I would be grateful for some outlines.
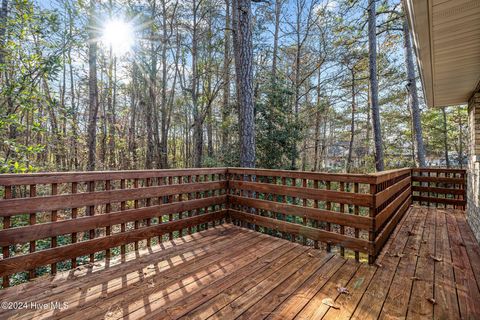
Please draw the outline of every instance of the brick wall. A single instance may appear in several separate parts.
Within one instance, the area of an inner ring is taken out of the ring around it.
[[[480,184],[480,91],[470,98],[468,111],[469,117],[469,141],[468,143],[469,147],[467,177],[468,181],[467,192],[467,220],[480,244],[480,194],[479,190]]]

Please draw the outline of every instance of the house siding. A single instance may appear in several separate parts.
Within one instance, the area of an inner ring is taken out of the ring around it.
[[[467,221],[480,244],[480,194],[479,190],[480,178],[480,92],[475,93],[469,101],[468,109],[469,121],[469,150],[467,176],[468,181],[467,190]]]

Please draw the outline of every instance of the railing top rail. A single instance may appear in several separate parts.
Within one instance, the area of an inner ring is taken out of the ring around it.
[[[436,172],[459,173],[466,173],[465,169],[435,168],[407,168],[395,169],[374,173],[362,174],[348,173],[313,172],[290,170],[283,170],[252,168],[230,167],[219,167],[217,168],[197,168],[175,169],[130,170],[112,171],[67,172],[46,172],[19,174],[0,174],[0,185],[5,186],[39,184],[81,182],[108,180],[133,179],[138,179],[184,175],[221,174],[225,173],[248,174],[291,178],[316,180],[377,184],[394,178],[413,170],[413,172]]]
[[[229,167],[228,170],[229,173],[244,174],[249,174],[263,176],[271,176],[293,178],[305,179],[314,180],[337,181],[342,182],[354,182],[370,184],[371,183],[375,183],[375,176],[371,174],[363,174],[341,173],[313,172],[290,170],[263,169],[255,168],[251,168]]]
[[[198,168],[176,169],[163,169],[141,170],[104,171],[72,172],[46,172],[19,174],[0,174],[0,185],[5,186],[39,184],[62,183],[96,181],[103,180],[137,179],[160,177],[165,177],[183,175],[222,174],[227,173],[227,168],[221,167],[219,168]]]
[[[374,173],[370,174],[376,178],[376,183],[381,183],[390,180],[407,173],[411,173],[411,168],[407,167],[409,168],[404,168],[388,170]]]
[[[466,169],[445,168],[441,167],[423,167],[421,168],[412,168],[413,172],[439,172],[458,173],[466,173]]]

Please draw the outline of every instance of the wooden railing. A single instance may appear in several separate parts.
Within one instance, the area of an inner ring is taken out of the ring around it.
[[[394,170],[378,174],[338,174],[256,169],[229,169],[229,211],[232,218],[237,224],[251,227],[263,232],[311,245],[324,248],[328,251],[334,250],[343,256],[351,256],[358,260],[366,260],[373,262],[376,256],[396,224],[406,211],[411,202],[410,179],[411,169]]]
[[[462,169],[428,168],[413,168],[412,181],[413,201],[417,202],[420,204],[429,206],[432,205],[444,207],[451,207],[461,209],[465,209],[466,203],[466,171]]]
[[[4,199],[0,201],[0,215],[2,222],[0,241],[3,255],[0,261],[0,275],[3,279],[3,287],[33,278],[39,274],[74,268],[79,264],[105,259],[180,236],[192,233],[231,219],[235,224],[318,248],[336,252],[344,256],[373,263],[388,238],[413,201],[449,205],[460,207],[465,205],[465,172],[457,170],[431,169],[401,169],[372,174],[342,174],[239,168],[212,168],[206,169],[157,170],[104,172],[17,174],[0,175],[0,189]]]
[[[0,175],[0,179],[4,200],[0,200],[0,215],[3,219],[0,241],[3,255],[0,261],[0,275],[3,279],[2,287],[10,286],[10,276],[14,275],[14,283],[33,278],[39,273],[49,272],[55,274],[58,269],[64,270],[76,267],[79,262],[91,262],[137,249],[142,246],[148,247],[161,241],[207,228],[209,224],[223,221],[226,215],[226,168],[209,169],[161,170],[105,172],[28,174],[18,175],[12,174]]]

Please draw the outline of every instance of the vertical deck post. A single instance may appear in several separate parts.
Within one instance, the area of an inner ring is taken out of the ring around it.
[[[376,199],[377,185],[376,183],[374,184],[370,184],[370,193],[373,199],[373,204],[370,206],[369,213],[370,218],[372,218],[372,229],[369,233],[369,241],[371,242],[372,246],[373,254],[369,252],[368,260],[369,264],[373,264],[376,258],[376,250],[375,246],[376,230],[375,218],[376,214]]]

